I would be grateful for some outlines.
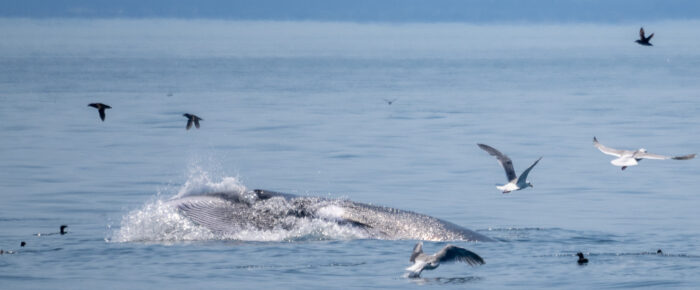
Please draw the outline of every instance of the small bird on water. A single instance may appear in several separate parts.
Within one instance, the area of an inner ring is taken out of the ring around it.
[[[648,46],[654,46],[650,43],[650,39],[654,36],[654,33],[651,34],[647,37],[645,37],[645,32],[643,28],[643,27],[639,30],[640,39],[634,41],[641,45]]]
[[[579,252],[576,254],[579,258],[577,262],[580,265],[586,264],[588,263],[588,259],[586,258],[584,258],[584,256],[582,252]]]
[[[20,246],[21,247],[25,247],[26,246],[26,242],[25,241],[21,241]]]
[[[65,235],[67,232],[64,230],[69,226],[65,225],[61,225],[60,228],[60,233],[61,235]]]
[[[199,121],[202,120],[204,120],[193,114],[186,113],[182,115],[189,119],[188,120],[186,128],[186,130],[192,129],[191,128],[193,124],[198,130],[200,127]]]
[[[448,245],[435,254],[431,255],[424,254],[422,249],[423,243],[419,242],[415,246],[409,261],[415,264],[405,269],[410,272],[408,277],[413,278],[418,278],[423,270],[432,270],[437,268],[441,263],[452,262],[465,262],[472,266],[483,264],[485,264],[484,260],[479,256],[477,254],[463,248],[452,245]]]

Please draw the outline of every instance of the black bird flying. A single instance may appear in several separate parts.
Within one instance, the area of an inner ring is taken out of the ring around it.
[[[199,121],[202,120],[204,120],[195,115],[187,113],[186,113],[182,115],[189,119],[188,120],[186,128],[186,130],[188,130],[192,127],[193,123],[194,125],[198,130],[200,127]]]
[[[87,106],[89,106],[98,109],[101,120],[104,121],[105,117],[105,109],[111,109],[111,106],[101,103],[92,103]]]
[[[640,39],[635,41],[638,43],[638,44],[646,46],[653,46],[649,41],[654,35],[654,33],[651,34],[647,37],[645,37],[645,32],[643,28],[640,28],[639,35],[640,33]]]

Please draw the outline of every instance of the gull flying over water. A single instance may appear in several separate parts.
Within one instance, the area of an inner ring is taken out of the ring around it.
[[[697,154],[691,154],[680,156],[666,156],[648,153],[646,149],[642,148],[635,151],[629,150],[620,150],[607,147],[599,143],[595,136],[593,139],[593,145],[605,154],[619,157],[611,161],[611,164],[623,167],[620,169],[625,170],[629,166],[634,166],[639,164],[637,163],[643,159],[653,159],[664,160],[668,159],[679,160],[684,160],[693,159]]]
[[[105,109],[111,109],[111,106],[101,103],[90,103],[88,106],[98,109],[99,115],[102,121],[106,120],[105,119]]]
[[[410,279],[420,277],[421,272],[424,270],[432,270],[437,268],[441,263],[454,262],[465,262],[472,266],[484,264],[484,260],[477,254],[466,249],[452,245],[448,245],[435,254],[431,255],[424,254],[422,249],[423,243],[419,241],[415,246],[409,261],[415,264],[405,269],[410,272],[409,274]]]
[[[522,172],[520,176],[518,177],[515,172],[511,159],[496,149],[490,146],[483,144],[477,144],[479,147],[487,152],[491,155],[496,157],[504,169],[507,177],[508,183],[501,186],[497,186],[497,189],[501,190],[504,193],[508,193],[512,191],[520,190],[529,187],[534,187],[527,179],[528,174],[532,169],[542,158],[537,159],[532,165]]]
[[[187,113],[186,113],[182,115],[188,118],[188,119],[186,130],[192,129],[191,128],[194,123],[194,125],[198,130],[200,127],[199,121],[202,120],[204,120],[195,115]]]
[[[641,45],[648,46],[654,46],[650,43],[650,39],[654,36],[654,33],[650,34],[648,37],[645,37],[645,32],[643,28],[643,27],[639,30],[640,37],[641,38],[635,41],[636,42]]]
[[[393,99],[384,99],[384,100],[388,105],[392,105],[394,101],[395,102],[397,99],[395,98]]]

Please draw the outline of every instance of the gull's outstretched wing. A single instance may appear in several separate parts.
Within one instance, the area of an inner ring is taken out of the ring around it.
[[[477,144],[480,148],[487,152],[491,155],[496,157],[504,169],[509,182],[517,178],[511,159],[496,149],[490,146],[483,144]]]
[[[594,137],[593,140],[593,145],[605,154],[620,157],[624,154],[625,150],[620,150],[607,147],[599,143],[596,137]]]
[[[449,245],[434,255],[441,262],[465,262],[472,266],[486,263],[481,257],[475,253],[460,247]]]
[[[637,158],[650,159],[664,160],[669,159],[680,160],[684,160],[693,159],[696,155],[697,154],[692,154],[680,156],[667,156],[648,153],[638,153],[633,157]]]
[[[423,253],[422,248],[423,243],[422,242],[418,242],[415,246],[413,250],[412,254],[409,261],[411,262],[415,262],[416,257],[422,253]]]
[[[535,161],[532,165],[522,172],[520,176],[518,178],[517,184],[520,184],[527,181],[527,177],[529,173],[532,169],[542,158],[541,156],[539,159]]]

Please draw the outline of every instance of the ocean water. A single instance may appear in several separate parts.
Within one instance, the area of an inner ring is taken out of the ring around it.
[[[700,152],[700,32],[695,21],[644,23],[647,33],[655,33],[653,48],[636,45],[638,24],[405,24],[175,20],[45,20],[1,19],[0,30],[0,249],[14,251],[0,256],[1,289],[152,289],[213,289],[444,288],[697,288],[700,283],[700,196],[700,161],[645,161],[622,172],[591,144],[594,135],[606,146],[670,155]],[[172,198],[213,191],[256,188],[376,204],[432,215],[487,235],[498,242],[425,241],[425,252],[434,252],[449,242],[469,249],[485,258],[485,266],[444,265],[413,280],[403,276],[415,241],[370,239],[338,227],[309,222],[292,229],[243,232],[232,237],[214,234],[161,205]],[[492,145],[511,157],[519,173],[540,156],[544,157],[528,177],[535,187],[503,195],[494,187],[507,181],[496,159],[476,147],[476,142]],[[184,112],[202,117],[201,129],[185,130]],[[112,106],[102,123],[91,102],[102,102]],[[581,250],[591,262],[579,267],[574,254]],[[68,225],[68,235],[54,234],[62,223]],[[383,99],[397,99],[389,106]]]

